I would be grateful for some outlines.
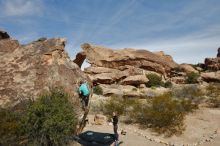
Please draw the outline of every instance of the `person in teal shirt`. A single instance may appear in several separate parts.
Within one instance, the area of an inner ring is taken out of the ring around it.
[[[82,106],[84,110],[86,110],[84,109],[88,106],[90,91],[88,85],[86,82],[80,81],[79,93],[81,97]]]

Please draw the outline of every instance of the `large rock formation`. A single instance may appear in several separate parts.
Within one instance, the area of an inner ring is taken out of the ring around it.
[[[139,98],[154,97],[165,93],[169,91],[169,89],[167,88],[162,88],[164,87],[153,89],[144,87],[140,88],[137,88],[133,86],[127,85],[121,85],[113,84],[109,85],[105,84],[100,84],[99,86],[101,87],[103,91],[103,95],[106,96],[122,97],[129,98]]]
[[[220,57],[220,48],[219,46],[218,51],[217,57]]]
[[[10,38],[10,37],[7,32],[0,30],[0,41],[2,39],[6,39]]]
[[[65,39],[62,38],[44,39],[39,40],[26,45],[20,45],[17,40],[12,40],[8,37],[0,33],[1,38],[0,41],[0,106],[12,106],[17,104],[22,99],[28,98],[32,97],[37,98],[40,93],[47,90],[52,87],[63,87],[65,91],[71,95],[72,99],[77,107],[79,116],[84,115],[82,119],[79,127],[79,131],[82,130],[84,121],[86,117],[87,113],[83,111],[80,107],[80,103],[77,92],[78,88],[78,82],[81,80],[88,80],[86,75],[82,72],[78,66],[69,59],[68,55],[64,52],[65,43]]]
[[[76,63],[80,68],[82,66],[83,62],[86,58],[86,56],[84,52],[79,52],[76,56],[75,60],[72,62]]]
[[[217,57],[215,58],[206,58],[205,61],[205,65],[204,66],[206,70],[216,71],[220,70],[220,48],[218,48],[218,50]]]
[[[183,63],[184,64],[180,64],[179,67],[180,70],[186,73],[191,73],[192,72],[197,73],[199,72],[195,69],[194,69],[192,65]]]
[[[91,65],[91,67],[85,69],[85,71],[91,78],[95,82],[107,84],[111,84],[116,82],[119,83],[132,85],[135,84],[142,84],[148,80],[143,76],[147,72],[151,71],[157,74],[163,75],[165,78],[170,72],[170,70],[178,66],[178,64],[174,62],[171,56],[166,55],[162,52],[153,53],[146,50],[127,49],[127,48],[119,50],[115,50],[107,48],[97,46],[89,44],[84,44],[81,46],[86,56],[87,60]],[[135,77],[128,79],[129,76],[137,76]],[[140,74],[143,81],[140,81]]]
[[[207,72],[201,73],[201,77],[204,78],[202,79],[208,82],[220,82],[220,71],[216,71],[218,72]]]

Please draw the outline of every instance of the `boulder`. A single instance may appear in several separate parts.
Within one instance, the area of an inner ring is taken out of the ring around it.
[[[78,133],[82,130],[84,121],[88,112],[89,111],[84,112],[80,107],[80,100],[78,94],[79,80],[88,80],[89,83],[91,83],[87,77],[87,75],[83,73],[77,65],[71,61],[67,54],[64,50],[65,44],[65,39],[61,38],[56,38],[40,40],[30,43],[26,45],[20,45],[17,40],[13,40],[9,39],[1,39],[0,42],[0,104],[1,107],[9,106],[13,106],[19,103],[21,98],[24,100],[31,97],[36,98],[43,92],[55,87],[62,87],[67,92],[68,92],[77,109],[78,117],[81,121],[78,127]]]
[[[215,58],[205,58],[204,68],[207,70],[213,71],[217,71],[220,70],[220,48],[218,48],[217,55],[217,57]]]
[[[220,46],[218,49],[217,57],[220,57]]]
[[[116,73],[120,71],[121,70],[114,69],[103,67],[88,67],[84,69],[84,72],[88,74],[94,74],[109,73]]]
[[[86,57],[91,65],[94,66],[110,68],[115,69],[120,69],[127,65],[146,70],[154,71],[161,74],[165,75],[173,68],[177,66],[177,63],[174,62],[171,57],[166,56],[164,55],[160,55],[160,56],[149,51],[145,50],[128,49],[128,48],[118,50],[108,49],[110,48],[101,47],[89,44],[83,44],[81,46],[86,55]]]
[[[140,84],[139,88],[142,89],[146,88],[146,85],[144,84]]]
[[[134,98],[139,98],[154,97],[165,93],[169,91],[171,89],[161,87],[154,89],[143,87],[145,88],[137,88],[133,86],[129,85],[123,85],[113,84],[109,85],[105,84],[100,84],[99,86],[102,88],[103,92],[103,96],[112,96],[117,97]]]
[[[5,39],[9,39],[10,37],[7,32],[0,30],[0,40]]]
[[[103,67],[96,67],[90,66],[92,67],[85,68],[84,71],[85,73],[89,75],[89,76],[93,81],[95,83],[108,84],[117,83],[122,80],[126,78],[127,77],[132,76],[139,75],[143,74],[143,70],[130,66],[127,66],[119,69],[115,69]]]
[[[220,82],[220,71],[216,71],[218,72],[207,72],[201,73],[201,75],[202,79],[208,82]]]
[[[81,67],[83,63],[86,58],[86,56],[84,52],[80,52],[78,53],[77,54],[75,60],[73,62],[79,66],[80,67]]]
[[[106,96],[110,96],[114,95],[115,96],[122,97],[123,95],[123,90],[120,89],[122,89],[121,85],[113,84],[109,85],[103,84],[98,85],[101,87],[103,91],[103,95]]]
[[[191,66],[193,65],[187,64],[180,64],[179,67],[181,71],[188,73],[195,72],[193,73],[198,73],[198,71]]]
[[[216,57],[218,58],[206,58],[205,61],[205,69],[208,70],[212,71],[216,71],[220,70],[220,57]]]
[[[133,76],[129,76],[127,77],[123,80],[122,80],[121,84],[128,85],[138,85],[147,83],[149,81],[146,76],[147,75],[137,75]]]
[[[89,75],[93,82],[96,83],[107,84],[111,84],[116,82],[120,79],[126,76],[127,75],[125,75],[121,72],[117,72],[119,73],[102,73],[93,75]]]
[[[186,78],[187,77],[182,76],[178,76],[176,77],[172,77],[170,80],[170,81],[175,83],[178,84],[185,84]]]

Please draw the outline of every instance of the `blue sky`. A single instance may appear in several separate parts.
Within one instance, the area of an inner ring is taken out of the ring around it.
[[[158,51],[162,50],[166,53],[172,55],[175,61],[179,63],[194,63],[203,62],[205,57],[215,57],[217,53],[217,48],[220,47],[220,0],[0,0],[0,28],[8,32],[13,38],[17,39],[22,43],[28,43],[41,37],[63,37],[67,38],[67,44],[66,49],[72,59],[81,49],[79,45],[86,42],[111,48],[127,48],[146,49],[152,51]]]

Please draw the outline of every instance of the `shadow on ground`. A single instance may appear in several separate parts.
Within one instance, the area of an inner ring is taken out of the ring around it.
[[[91,131],[87,131],[83,133],[82,133],[77,137],[74,138],[77,142],[84,146],[109,146],[115,141],[115,137],[114,134],[107,133],[103,133]]]

